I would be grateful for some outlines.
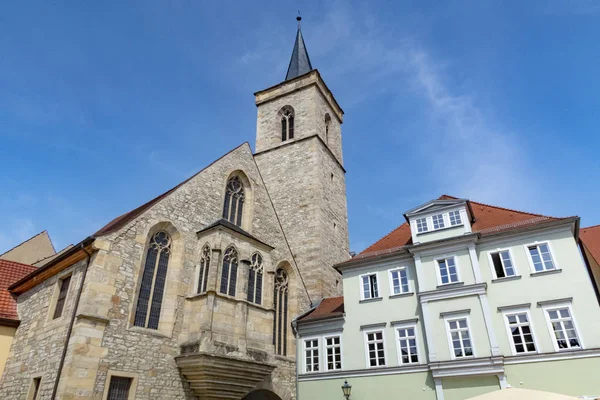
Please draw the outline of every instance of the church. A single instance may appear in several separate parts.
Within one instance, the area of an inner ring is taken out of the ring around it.
[[[293,320],[327,297],[341,295],[341,275],[332,266],[349,259],[348,225],[341,128],[344,113],[318,71],[312,67],[299,26],[285,81],[255,93],[257,124],[254,152],[248,143],[241,144],[171,190],[122,215],[9,287],[18,304],[19,322],[0,384],[0,399],[95,399],[99,400],[156,399],[294,399],[296,391],[296,345]]]

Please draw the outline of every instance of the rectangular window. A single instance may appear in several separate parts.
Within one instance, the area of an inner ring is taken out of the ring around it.
[[[59,293],[55,307],[53,318],[54,319],[60,318],[62,315],[67,295],[70,283],[71,275],[60,280],[60,286]]]
[[[450,257],[445,259],[437,260],[439,270],[440,280],[440,284],[445,284],[458,282],[458,277],[457,270],[455,262],[454,257]]]
[[[515,276],[515,270],[508,250],[501,251],[490,253],[492,261],[496,278],[501,278],[506,277]]]
[[[445,227],[443,218],[443,214],[437,214],[439,215],[434,215],[432,218],[433,226],[434,230],[441,229]]]
[[[473,356],[473,348],[470,336],[467,320],[466,318],[460,318],[447,321],[449,334],[453,352],[455,358]]]
[[[409,292],[409,286],[407,270],[406,268],[402,268],[390,271],[391,276],[392,290],[392,295],[400,294]]]
[[[376,274],[371,274],[367,275],[364,275],[361,277],[362,281],[362,289],[363,299],[368,299],[375,298],[379,297],[378,291],[377,276]]]
[[[449,214],[450,225],[452,226],[461,225],[462,223],[460,213],[460,211],[451,211]]]
[[[304,340],[305,352],[305,372],[319,372],[319,340],[317,339]]]
[[[419,233],[426,232],[428,231],[427,220],[426,218],[416,219],[417,228],[417,232]]]
[[[581,348],[581,346],[571,313],[569,307],[563,307],[559,308],[546,310],[549,321],[552,328],[556,343],[556,346],[559,350],[564,349]]]
[[[410,364],[419,362],[418,357],[417,351],[416,336],[416,329],[414,325],[409,327],[399,328],[397,330],[398,339],[399,343],[400,359],[401,364]]]
[[[552,259],[548,243],[544,243],[542,244],[532,245],[528,247],[529,252],[534,269],[536,272],[540,272],[548,270],[552,270],[556,268]]]
[[[39,391],[41,383],[41,377],[37,377],[32,380],[28,396],[27,397],[28,400],[37,400],[39,396]]]
[[[341,361],[341,340],[340,336],[333,336],[331,337],[325,337],[325,343],[326,355],[327,359],[326,370],[330,371],[335,370],[339,370],[342,368]]]
[[[110,384],[108,393],[107,400],[128,400],[130,388],[132,383],[132,378],[121,377],[115,376],[111,376],[110,380]]]
[[[527,353],[536,351],[533,335],[527,313],[522,311],[521,313],[507,314],[506,318],[513,346],[515,353]]]
[[[370,367],[374,367],[385,366],[385,356],[383,335],[383,331],[377,331],[373,332],[367,332],[366,334],[368,365]]]

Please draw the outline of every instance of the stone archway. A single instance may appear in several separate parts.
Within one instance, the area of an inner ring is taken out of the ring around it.
[[[256,390],[243,397],[242,400],[282,400],[278,395],[268,390],[260,389],[261,390]]]

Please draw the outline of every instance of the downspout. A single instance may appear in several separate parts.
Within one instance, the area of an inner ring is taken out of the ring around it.
[[[87,255],[87,259],[85,267],[75,301],[73,312],[69,324],[65,341],[63,348],[62,354],[59,365],[56,379],[53,388],[52,394],[50,398],[55,400],[57,393],[58,387],[65,360],[68,347],[68,343],[71,337],[76,314],[86,277],[88,269],[91,259],[91,254],[86,250],[84,244],[85,241],[80,243],[80,247]]]

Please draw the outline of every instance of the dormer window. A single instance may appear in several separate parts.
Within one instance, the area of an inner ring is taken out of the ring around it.
[[[460,211],[456,210],[457,211],[453,211],[449,212],[450,227],[451,226],[461,225],[462,223],[461,217],[460,215]]]
[[[434,230],[441,229],[445,227],[444,222],[443,214],[437,214],[432,217],[433,226]]]
[[[427,220],[426,218],[416,219],[417,229],[418,233],[420,233],[427,232],[428,230]]]

